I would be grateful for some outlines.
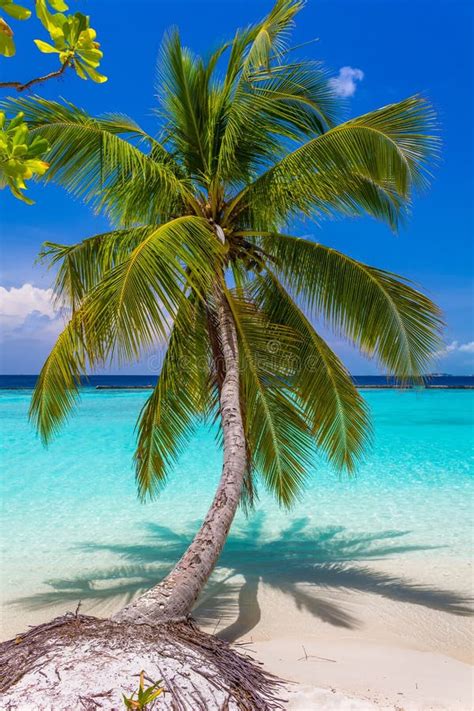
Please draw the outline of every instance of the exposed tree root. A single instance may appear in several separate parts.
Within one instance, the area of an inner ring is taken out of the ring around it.
[[[0,645],[0,688],[3,693],[1,708],[10,711],[50,710],[59,711],[111,709],[125,710],[122,694],[129,696],[138,688],[140,671],[145,671],[146,686],[161,680],[166,692],[149,708],[177,711],[273,711],[284,708],[284,703],[277,695],[283,688],[283,682],[264,670],[248,656],[236,651],[226,642],[202,632],[192,621],[153,626],[122,623],[69,613]]]

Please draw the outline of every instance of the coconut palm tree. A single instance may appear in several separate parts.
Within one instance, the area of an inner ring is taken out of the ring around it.
[[[161,375],[139,418],[135,464],[140,497],[156,496],[199,420],[218,420],[223,448],[223,471],[215,496],[201,528],[180,560],[163,581],[123,609],[115,618],[139,623],[181,619],[189,613],[215,566],[240,502],[251,507],[258,479],[287,507],[303,489],[316,446],[340,470],[353,471],[370,435],[369,414],[346,369],[314,326],[316,318],[322,320],[401,380],[421,377],[437,344],[440,318],[437,306],[403,279],[308,239],[294,237],[291,227],[299,219],[321,220],[332,215],[371,215],[395,229],[406,213],[414,192],[427,184],[429,163],[437,149],[432,108],[418,95],[338,124],[339,107],[323,67],[314,61],[296,60],[287,45],[288,34],[303,0],[279,0],[261,23],[243,29],[204,60],[182,46],[177,30],[165,35],[159,60],[158,137],[150,136],[128,117],[109,114],[96,119],[75,106],[34,97],[9,100],[7,108],[23,111],[33,136],[45,137],[51,146],[47,176],[109,217],[116,229],[70,246],[46,243],[44,254],[57,269],[56,298],[70,307],[70,318],[45,363],[34,391],[30,416],[47,443],[69,415],[80,393],[80,379],[88,370],[112,361],[127,362],[162,344],[166,349]]]

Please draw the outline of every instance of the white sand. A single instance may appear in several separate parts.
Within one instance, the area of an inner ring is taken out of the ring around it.
[[[290,694],[289,709],[303,711],[370,711],[375,708],[390,711],[469,711],[474,708],[472,666],[473,654],[471,618],[457,607],[461,603],[451,596],[457,593],[468,598],[472,589],[472,571],[469,563],[444,556],[427,558],[415,554],[412,558],[400,557],[362,563],[331,585],[331,577],[317,585],[292,585],[290,579],[279,585],[260,582],[257,575],[246,583],[239,575],[211,585],[196,612],[200,623],[208,630],[240,643],[269,669],[279,676],[295,683]],[[29,625],[43,621],[72,607],[69,603],[41,609],[9,608],[4,624],[4,637],[13,635]],[[121,606],[126,601],[117,597],[104,603],[92,605],[84,600],[82,611],[105,616]],[[375,585],[368,574],[366,592],[361,569],[382,575],[380,583]],[[221,570],[218,577],[224,580],[226,571]]]
[[[454,561],[446,557],[433,566],[423,567],[420,563],[403,561],[403,572],[398,559],[370,562],[370,569],[393,576],[400,576],[400,583],[387,590],[388,597],[376,593],[356,592],[352,589],[302,586],[296,588],[309,594],[315,602],[311,612],[286,594],[261,584],[246,598],[241,595],[239,620],[244,628],[247,615],[256,622],[255,599],[259,599],[260,619],[253,629],[238,636],[238,642],[251,643],[244,647],[278,676],[298,683],[291,694],[289,708],[300,711],[325,710],[369,711],[374,708],[389,711],[469,711],[474,708],[472,619],[466,615],[450,614],[454,604],[441,590],[457,591],[469,597],[471,590],[471,566],[464,561]],[[417,582],[417,604],[405,601],[410,595],[410,585],[404,586],[403,581]],[[338,613],[347,627],[333,625]],[[221,634],[226,625],[221,623],[218,628]],[[429,604],[445,609],[430,609]]]

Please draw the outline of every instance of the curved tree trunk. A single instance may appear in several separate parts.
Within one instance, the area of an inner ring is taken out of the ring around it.
[[[220,392],[220,410],[223,430],[224,456],[222,476],[212,504],[198,533],[178,563],[164,580],[117,613],[113,619],[118,622],[124,621],[136,623],[154,624],[162,622],[181,620],[189,614],[215,566],[225,542],[239,503],[247,464],[244,428],[240,400],[239,364],[237,335],[233,317],[221,285],[216,285],[214,292],[217,316],[218,332],[221,346],[225,372]]]
[[[112,619],[104,620],[77,614],[68,614],[47,624],[36,627],[0,645],[0,706],[11,711],[67,711],[78,708],[94,711],[99,707],[113,711],[124,707],[123,696],[136,698],[139,673],[144,672],[147,687],[159,681],[165,692],[156,703],[156,707],[168,711],[282,711],[285,702],[277,695],[285,690],[283,682],[264,670],[248,656],[231,648],[229,643],[200,631],[189,617],[193,605],[216,564],[239,503],[246,469],[246,450],[239,389],[238,348],[234,321],[222,289],[215,291],[219,336],[224,363],[220,402],[224,441],[224,459],[222,476],[214,499],[201,528],[180,561],[164,581],[126,607]]]

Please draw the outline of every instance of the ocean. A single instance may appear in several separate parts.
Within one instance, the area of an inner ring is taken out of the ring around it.
[[[159,578],[185,547],[209,506],[219,477],[222,457],[212,430],[200,425],[169,478],[168,485],[155,501],[141,504],[137,499],[132,464],[135,420],[149,393],[139,390],[96,390],[94,386],[105,382],[99,377],[83,390],[80,406],[50,447],[43,447],[27,419],[32,376],[2,376],[0,394],[2,487],[2,606],[3,634],[15,634],[26,625],[49,617],[49,609],[74,609],[79,599],[98,614],[111,609]],[[255,511],[246,518],[242,511],[237,516],[223,560],[223,566],[260,565],[263,558],[283,568],[290,551],[316,562],[365,561],[402,556],[416,565],[431,565],[434,559],[467,560],[472,553],[474,396],[473,390],[361,390],[372,411],[375,440],[353,478],[338,474],[316,454],[304,494],[289,512],[281,509],[261,486]],[[107,384],[147,385],[149,379],[123,378],[108,379]]]
[[[83,380],[83,387],[117,387],[122,388],[151,387],[157,382],[157,375],[93,375]],[[445,375],[427,376],[426,381],[427,385],[452,388],[463,387],[474,387],[474,376]],[[26,374],[28,375],[0,375],[0,389],[32,389],[36,383],[37,375]],[[374,375],[353,375],[353,380],[358,386],[376,387],[374,386],[384,387],[396,384],[394,378]]]

